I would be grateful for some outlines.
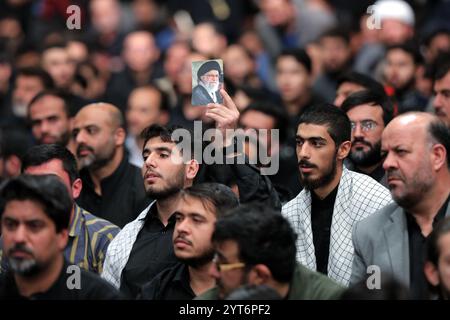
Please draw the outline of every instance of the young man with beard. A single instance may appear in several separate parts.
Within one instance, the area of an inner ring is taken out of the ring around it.
[[[348,285],[350,279],[353,255],[353,247],[351,239],[352,228],[356,222],[366,217],[392,201],[387,189],[370,177],[347,170],[343,165],[343,161],[349,154],[351,147],[351,125],[346,113],[332,105],[320,105],[308,109],[300,118],[296,137],[297,147],[297,155],[299,166],[301,183],[304,188],[298,196],[283,206],[282,213],[291,223],[298,235],[297,244],[297,260],[308,268],[327,274],[331,278],[344,285]]]
[[[382,136],[382,154],[384,159],[383,166],[387,174],[388,185],[395,202],[385,207],[376,214],[358,223],[353,230],[353,240],[355,251],[351,283],[357,283],[367,275],[367,266],[377,265],[382,273],[389,273],[404,285],[409,288],[414,299],[425,298],[427,293],[427,285],[424,273],[425,249],[425,242],[437,222],[450,215],[449,201],[450,197],[450,129],[435,116],[427,113],[414,112],[398,116],[391,121],[385,129]]]
[[[197,80],[198,84],[192,89],[192,105],[206,105],[209,103],[222,103],[222,98],[219,91],[220,90],[221,78],[222,73],[221,68],[218,62],[214,60],[205,62],[201,65],[197,72]]]
[[[198,182],[208,177],[197,173],[199,169],[198,161],[194,158],[194,139],[191,139],[191,158],[182,153],[182,140],[171,135],[178,127],[163,127],[159,125],[152,125],[144,130],[142,135],[144,142],[143,156],[144,164],[142,171],[146,192],[149,198],[156,199],[133,221],[125,226],[112,242],[108,249],[102,276],[107,280],[126,294],[135,297],[139,292],[141,286],[150,281],[159,273],[165,269],[174,266],[177,261],[173,250],[172,236],[175,224],[175,217],[174,213],[178,206],[180,190],[191,186],[194,181]],[[280,202],[269,180],[265,177],[261,176],[258,170],[249,165],[230,165],[236,175],[241,203],[253,201],[259,201],[271,206]],[[216,140],[219,148],[225,147],[224,156],[234,156],[226,151],[232,142],[231,136],[225,135],[226,130],[237,127],[239,113],[236,106],[225,90],[220,90],[225,104],[208,104],[206,115],[215,121],[217,129],[223,133],[223,141]],[[223,163],[229,160],[224,158]]]
[[[239,205],[238,199],[231,189],[223,185],[215,183],[204,183],[189,187],[181,191],[178,207],[174,214],[176,221],[173,238],[175,256],[181,261],[174,267],[163,271],[150,282],[143,286],[141,298],[151,300],[190,300],[211,288],[215,285],[215,279],[208,274],[213,262],[214,249],[211,242],[211,238],[216,220],[221,217],[229,210]]]
[[[22,175],[7,182],[2,189],[1,195],[5,201],[4,208],[0,211],[1,225],[5,256],[8,260],[11,270],[0,275],[0,300],[10,299],[15,300],[29,299],[34,300],[45,300],[116,299],[120,296],[114,288],[95,274],[78,269],[78,281],[72,277],[77,275],[77,267],[68,265],[63,256],[63,251],[67,244],[68,238],[68,229],[72,204],[66,186],[55,175],[42,175],[36,176]]]
[[[384,170],[382,166],[381,149],[381,136],[385,127],[392,118],[390,103],[387,97],[368,90],[364,90],[351,94],[343,103],[341,109],[346,113],[350,120],[352,131],[352,145],[349,157],[344,164],[351,170],[368,175],[387,187],[387,183]]]
[[[385,61],[383,69],[383,76],[385,81],[385,85],[394,89],[395,91],[395,99],[398,104],[398,113],[404,113],[410,111],[424,111],[424,110],[428,103],[428,99],[415,89],[415,82],[417,69],[420,63],[423,59],[418,51],[411,42],[402,44],[393,45],[387,48],[385,55]]]
[[[272,293],[265,291],[267,295],[274,299],[299,300],[319,300],[338,299],[343,291],[342,287],[322,274],[310,270],[296,262],[296,235],[290,223],[281,215],[277,212],[259,204],[240,206],[232,210],[224,216],[218,219],[212,237],[212,241],[215,251],[215,257],[210,269],[210,276],[216,279],[217,286],[200,295],[197,299],[206,300],[250,298],[252,293],[243,294],[242,289],[252,289],[261,288],[272,289]]]
[[[121,227],[136,218],[137,214],[149,203],[143,185],[143,179],[139,168],[129,164],[124,145],[126,136],[123,117],[119,109],[113,105],[105,103],[95,103],[84,107],[75,115],[72,133],[76,148],[76,154],[83,184],[83,188],[77,202],[79,206],[96,215]]]

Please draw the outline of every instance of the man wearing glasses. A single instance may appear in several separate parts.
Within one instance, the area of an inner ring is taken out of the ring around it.
[[[352,145],[350,153],[345,163],[348,168],[354,171],[368,175],[380,183],[387,187],[387,182],[384,170],[382,166],[381,149],[381,136],[385,127],[392,118],[390,103],[387,96],[368,90],[364,90],[350,95],[342,104],[342,110],[346,112],[351,122],[352,136]]]
[[[218,62],[214,60],[209,60],[201,65],[197,72],[197,85],[193,88],[192,95],[192,105],[206,105],[209,103],[222,103],[222,97],[219,92],[220,88],[222,71],[220,66]]]
[[[216,287],[196,298],[200,300],[230,299],[237,289],[247,288],[252,289],[264,286],[274,290],[280,298],[289,300],[312,299],[322,300],[331,299],[338,299],[342,293],[343,288],[322,274],[309,270],[296,262],[296,236],[288,221],[278,212],[260,205],[244,205],[232,210],[226,215],[217,220],[212,240],[216,253],[215,258],[210,270],[210,275],[216,279]],[[248,300],[253,297],[247,296]]]

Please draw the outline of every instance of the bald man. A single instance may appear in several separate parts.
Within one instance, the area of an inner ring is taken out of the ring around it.
[[[83,182],[83,189],[77,203],[84,208],[100,217],[112,222],[120,227],[135,219],[138,214],[150,202],[146,199],[142,176],[139,168],[128,163],[128,158],[125,152],[124,144],[126,135],[124,127],[124,119],[119,109],[112,104],[102,103],[95,103],[83,107],[75,116],[72,134],[75,142],[76,154],[80,170],[80,175]]]
[[[382,135],[382,154],[385,159],[383,165],[387,174],[388,184],[395,203],[388,205],[375,214],[359,222],[353,230],[353,240],[355,251],[351,281],[351,284],[361,281],[369,274],[373,274],[373,269],[367,269],[372,265],[378,266],[381,273],[389,273],[410,289],[412,298],[419,299],[426,297],[428,289],[423,270],[425,253],[425,242],[437,222],[450,215],[449,197],[450,193],[450,129],[435,116],[425,113],[406,113],[389,122]]]

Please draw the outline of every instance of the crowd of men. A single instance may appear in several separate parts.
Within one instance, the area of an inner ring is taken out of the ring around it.
[[[222,1],[220,6],[211,1],[103,0],[81,1],[6,1],[0,5],[0,299],[135,299],[152,300],[275,299],[450,299],[450,46],[449,3],[395,0],[362,1],[358,6],[332,0],[296,0]],[[69,28],[67,6],[76,3],[80,9],[81,29]],[[206,61],[197,70],[192,77],[191,62]],[[268,167],[277,169],[266,175]]]

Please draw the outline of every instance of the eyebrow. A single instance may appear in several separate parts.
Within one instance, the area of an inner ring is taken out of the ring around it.
[[[306,138],[299,135],[296,135],[296,139],[311,140],[322,141],[326,142],[327,140],[325,138],[321,137],[314,137],[316,136],[310,137],[306,137]]]
[[[154,148],[144,148],[143,153],[143,154],[147,152],[157,151],[158,152],[169,152],[169,154],[172,150],[170,148],[166,147],[158,147]]]

